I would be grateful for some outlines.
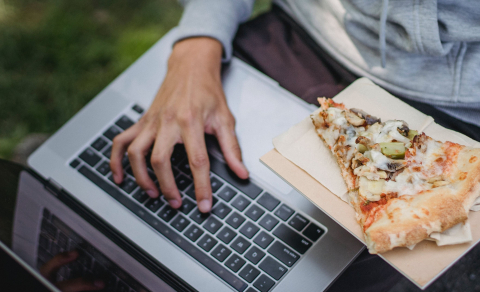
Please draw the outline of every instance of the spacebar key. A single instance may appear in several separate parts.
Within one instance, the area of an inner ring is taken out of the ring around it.
[[[213,259],[206,255],[199,249],[184,238],[179,235],[167,225],[144,210],[137,204],[114,187],[85,166],[79,168],[79,172],[126,207],[175,244],[230,285],[238,291],[243,292],[248,285],[225,268],[214,261]]]

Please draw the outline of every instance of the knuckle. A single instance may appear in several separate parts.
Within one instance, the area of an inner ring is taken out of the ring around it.
[[[185,110],[185,111],[180,112],[177,117],[178,123],[183,127],[187,127],[193,124],[195,120],[195,115],[193,111],[189,110]]]
[[[201,168],[205,167],[209,165],[209,161],[208,156],[206,153],[200,153],[193,155],[190,159],[189,157],[189,162],[193,168]]]
[[[140,155],[141,153],[140,149],[133,144],[131,145],[127,148],[127,153],[129,157],[136,157]]]
[[[166,164],[169,160],[168,156],[165,154],[152,154],[150,162],[151,162],[152,166],[156,168],[161,167],[161,166]]]
[[[119,135],[115,136],[113,140],[112,141],[113,145],[119,145],[123,144],[123,134],[125,133],[120,133]]]

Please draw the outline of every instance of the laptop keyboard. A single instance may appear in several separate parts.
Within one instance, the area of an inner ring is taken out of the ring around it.
[[[56,275],[56,282],[83,277],[90,279],[103,279],[105,283],[105,287],[102,291],[142,292],[149,291],[130,275],[118,266],[75,232],[57,217],[51,213],[48,209],[44,208],[40,232],[38,239],[37,262],[37,269],[42,266],[57,254],[66,251],[77,250],[80,256],[74,261],[60,268]]]
[[[195,191],[186,153],[183,145],[176,145],[171,158],[172,168],[177,186],[182,195],[183,205],[177,210],[170,207],[164,197],[152,199],[136,184],[127,155],[122,160],[125,171],[125,179],[118,187],[113,181],[109,166],[112,140],[115,136],[135,123],[124,114],[114,124],[110,126],[75,158],[70,162],[70,166],[76,169],[83,175],[208,269],[228,284],[238,291],[270,291],[301,258],[307,251],[324,233],[324,229],[250,181],[239,179],[228,169],[227,165],[210,156],[211,169],[210,174],[213,197],[212,213],[206,214],[200,213],[196,206]],[[148,172],[153,180],[158,183],[147,157]],[[132,109],[138,112],[139,106],[135,105]]]

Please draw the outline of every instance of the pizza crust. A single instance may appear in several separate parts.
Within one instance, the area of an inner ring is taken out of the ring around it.
[[[381,253],[397,247],[405,247],[413,245],[429,237],[432,232],[442,232],[454,226],[467,220],[469,210],[480,193],[480,159],[472,161],[471,157],[480,157],[480,149],[466,148],[459,153],[455,171],[451,174],[453,180],[458,179],[466,173],[466,178],[451,184],[428,190],[414,196],[404,196],[390,200],[376,215],[377,220],[364,230],[365,240],[370,253]],[[358,214],[362,214],[359,204],[355,202],[354,206]],[[363,228],[366,218],[361,218],[360,223]],[[358,194],[351,193],[351,199]]]

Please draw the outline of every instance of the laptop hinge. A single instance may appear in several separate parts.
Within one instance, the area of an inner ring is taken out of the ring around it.
[[[47,190],[57,197],[58,197],[58,195],[63,189],[57,182],[50,178],[50,179],[47,180],[44,186]]]

